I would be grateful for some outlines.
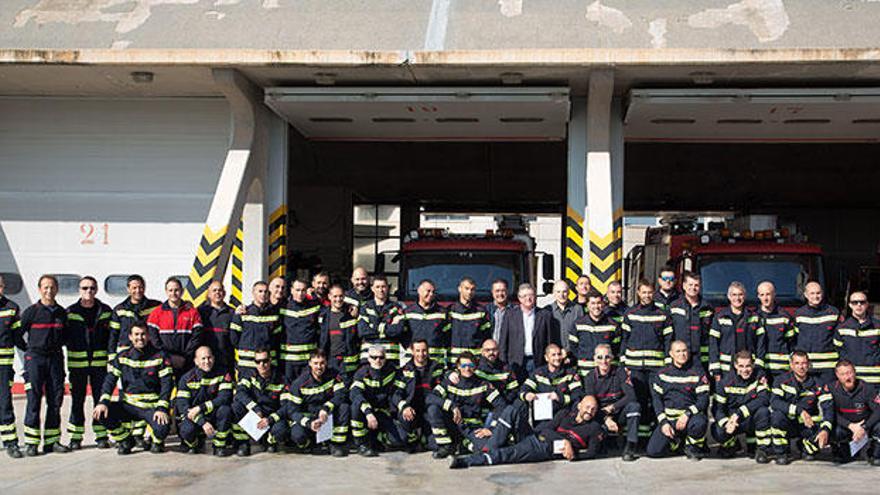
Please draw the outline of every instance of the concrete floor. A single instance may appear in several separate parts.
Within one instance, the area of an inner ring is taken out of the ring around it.
[[[1,493],[56,493],[69,490],[71,486],[90,493],[139,493],[160,491],[165,494],[180,492],[205,493],[253,492],[262,494],[277,493],[442,493],[447,494],[470,493],[569,493],[588,483],[607,493],[697,494],[713,493],[877,493],[876,483],[880,478],[880,469],[868,466],[862,462],[838,467],[828,462],[797,462],[789,466],[759,465],[748,459],[723,460],[711,459],[695,462],[680,458],[659,460],[641,459],[633,463],[623,463],[617,458],[571,463],[560,461],[538,464],[476,468],[454,471],[448,469],[448,461],[434,461],[428,453],[414,455],[392,452],[370,460],[353,455],[346,459],[257,453],[246,459],[233,457],[221,459],[208,456],[190,456],[172,452],[160,455],[139,452],[127,457],[118,457],[114,450],[99,451],[92,446],[91,438],[87,437],[85,449],[74,453],[50,455],[14,460],[0,454],[0,489]],[[16,399],[18,424],[23,416],[24,399]],[[66,397],[65,411],[69,408]]]

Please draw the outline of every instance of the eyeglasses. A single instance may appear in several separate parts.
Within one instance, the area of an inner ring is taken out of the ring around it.
[[[598,360],[602,360],[611,359],[611,356],[609,355],[596,355],[595,354],[594,359]]]
[[[370,355],[367,357],[371,360],[385,360],[386,358],[385,356],[381,355]]]
[[[458,365],[460,366],[459,367],[463,369],[472,369],[476,367],[477,366],[473,363],[462,363]]]
[[[258,365],[266,365],[271,363],[271,360],[267,358],[268,359],[260,359],[253,361]]]
[[[865,300],[851,300],[850,303],[852,305],[867,305],[869,301]]]
[[[675,280],[675,277],[673,276],[662,276],[659,278],[663,281],[670,282]]]
[[[95,286],[86,286],[84,287],[80,287],[80,290],[83,291],[97,291],[97,287]]]

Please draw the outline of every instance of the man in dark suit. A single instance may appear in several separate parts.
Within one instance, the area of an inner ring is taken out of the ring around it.
[[[509,364],[517,377],[527,377],[536,368],[544,364],[544,350],[548,344],[553,343],[559,344],[559,336],[551,330],[550,314],[546,311],[536,308],[536,293],[534,288],[531,284],[525,283],[519,286],[517,294],[520,304],[508,310],[503,320],[500,335],[500,346],[501,359]]]

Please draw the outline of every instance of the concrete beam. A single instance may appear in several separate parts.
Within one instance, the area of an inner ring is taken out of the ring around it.
[[[584,218],[586,206],[586,176],[587,103],[586,98],[574,97],[571,101],[571,112],[568,128],[567,201],[565,219],[563,223],[563,243],[562,250],[564,257],[562,278],[568,281],[572,288],[580,276],[585,273],[585,262],[586,256],[584,238]],[[573,298],[575,291],[570,291]]]

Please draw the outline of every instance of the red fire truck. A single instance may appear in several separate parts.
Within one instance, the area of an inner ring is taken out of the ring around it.
[[[756,285],[765,280],[773,282],[776,287],[778,303],[788,309],[803,305],[803,291],[807,281],[816,280],[825,285],[822,248],[808,242],[806,236],[796,231],[795,226],[779,226],[776,217],[771,215],[754,215],[725,221],[701,223],[694,217],[676,217],[664,219],[659,227],[650,227],[645,231],[645,244],[634,247],[626,258],[624,266],[628,300],[633,303],[636,297],[635,288],[640,277],[654,282],[664,265],[672,265],[679,276],[683,271],[692,271],[701,274],[703,298],[715,306],[726,305],[727,286],[734,280],[743,283],[747,290],[747,305],[757,306]]]

